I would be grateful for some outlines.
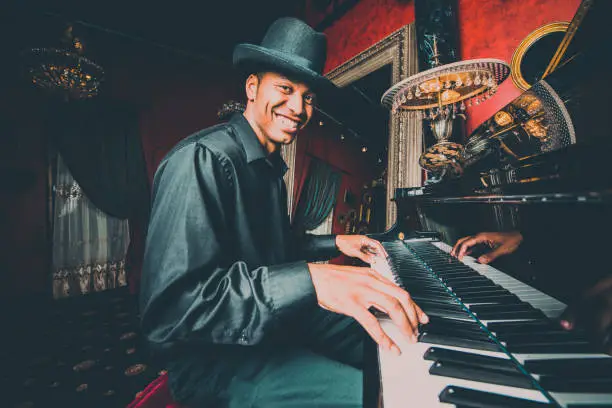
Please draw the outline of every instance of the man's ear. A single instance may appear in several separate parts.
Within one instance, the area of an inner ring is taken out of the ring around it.
[[[259,79],[256,74],[251,74],[246,80],[245,89],[246,87],[246,94],[248,101],[254,101],[254,100],[256,96],[259,84]]]

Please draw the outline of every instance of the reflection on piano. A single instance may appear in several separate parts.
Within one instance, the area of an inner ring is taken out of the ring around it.
[[[532,89],[529,97],[547,95],[538,117],[551,121],[561,117],[563,127],[540,122],[537,132],[547,131],[547,145],[530,141],[528,146],[510,145],[530,137],[514,138],[502,128],[489,133],[490,126],[477,129],[471,138],[486,149],[475,149],[461,177],[417,188],[395,190],[398,219],[390,230],[378,236],[389,253],[388,265],[375,266],[408,291],[431,319],[422,328],[418,344],[407,344],[391,321],[381,316],[381,324],[403,351],[399,357],[371,343],[367,344],[364,384],[364,406],[375,407],[381,400],[385,408],[404,407],[612,407],[612,357],[600,352],[583,330],[563,331],[556,318],[584,290],[612,272],[608,254],[612,241],[612,173],[609,169],[612,136],[608,122],[612,109],[609,75],[611,71],[607,44],[612,3],[606,0],[583,0],[568,32],[564,62]],[[457,238],[485,231],[502,231],[520,230],[526,240],[516,253],[484,266],[468,255],[461,262],[448,254]],[[517,101],[503,110],[519,121],[530,120]],[[551,142],[565,140],[562,147]],[[520,126],[527,134],[533,128]],[[504,143],[488,143],[495,138]]]

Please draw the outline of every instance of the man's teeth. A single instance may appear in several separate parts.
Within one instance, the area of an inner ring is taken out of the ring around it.
[[[277,116],[277,117],[282,125],[289,128],[296,129],[297,129],[298,125],[298,122],[282,116]]]

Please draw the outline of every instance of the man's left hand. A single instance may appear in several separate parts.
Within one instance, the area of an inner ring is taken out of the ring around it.
[[[336,238],[336,246],[341,252],[347,256],[357,258],[368,264],[372,264],[377,257],[387,258],[387,253],[380,242],[363,235],[338,235]]]
[[[570,331],[576,327],[582,327],[589,331],[598,345],[607,353],[612,355],[612,276],[611,276],[600,281],[586,292],[578,301],[568,307],[560,318],[561,326]]]

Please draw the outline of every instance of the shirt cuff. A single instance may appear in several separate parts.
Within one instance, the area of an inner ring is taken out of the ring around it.
[[[308,267],[305,261],[271,266],[268,267],[268,278],[271,290],[270,291],[271,300],[274,312],[277,316],[285,313],[290,310],[299,310],[308,306],[317,305],[316,294]]]
[[[336,245],[336,235],[320,235],[306,234],[302,242],[302,253],[306,259],[311,261],[328,260],[341,254]]]

